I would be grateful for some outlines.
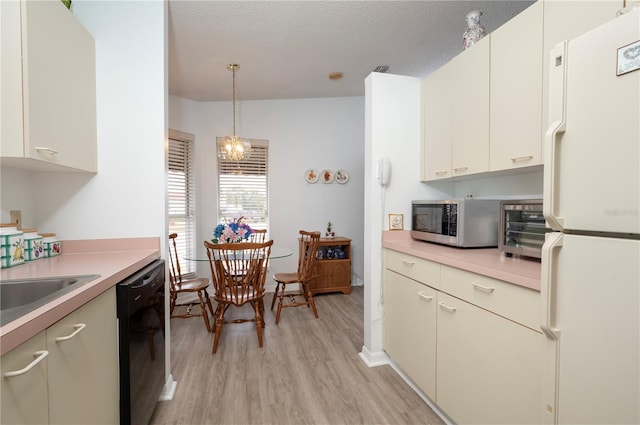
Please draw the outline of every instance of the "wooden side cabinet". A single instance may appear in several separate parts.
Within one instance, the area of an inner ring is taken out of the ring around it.
[[[332,238],[320,238],[319,257],[316,273],[317,277],[311,282],[311,289],[313,294],[333,292],[340,292],[347,294],[351,294],[351,239],[340,237]]]

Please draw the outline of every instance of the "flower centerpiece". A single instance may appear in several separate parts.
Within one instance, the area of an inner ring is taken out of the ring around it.
[[[242,222],[243,216],[230,221],[226,221],[217,225],[213,232],[213,237],[212,242],[217,244],[220,243],[233,243],[246,241],[253,232],[253,229],[247,224]]]

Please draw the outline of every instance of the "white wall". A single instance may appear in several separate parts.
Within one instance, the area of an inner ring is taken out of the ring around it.
[[[38,228],[43,231],[54,232],[62,239],[81,239],[161,236],[164,242],[165,228],[165,102],[167,90],[165,76],[165,6],[162,1],[126,2],[81,1],[74,1],[74,13],[94,37],[96,45],[96,69],[98,156],[98,173],[94,175],[70,173],[37,173],[34,177],[33,191],[36,199],[36,219]]]
[[[271,261],[271,269],[275,272],[296,270],[297,265],[297,234],[300,229],[325,231],[326,223],[331,221],[337,234],[352,239],[354,283],[362,284],[364,261],[363,235],[364,195],[364,125],[364,98],[360,97],[332,98],[249,101],[237,101],[237,134],[244,138],[269,139],[269,200],[270,234],[276,245],[291,249],[295,254],[290,257]],[[169,128],[193,134],[196,142],[198,241],[210,240],[213,229],[217,223],[216,137],[230,135],[232,123],[231,102],[201,102],[170,96],[169,105]],[[347,169],[351,177],[347,184],[308,184],[303,176],[307,168]],[[207,276],[206,264],[199,264],[198,275]]]
[[[365,120],[365,208],[364,225],[365,263],[364,278],[366,283],[364,289],[364,346],[361,354],[366,362],[372,365],[382,362],[385,357],[382,351],[382,305],[384,301],[381,284],[382,262],[382,250],[381,241],[382,231],[388,228],[388,213],[403,213],[405,218],[405,229],[410,225],[410,200],[415,199],[429,199],[448,198],[452,196],[453,186],[443,185],[452,192],[446,193],[420,183],[420,153],[421,105],[420,79],[390,74],[372,73],[365,80],[366,105]],[[387,157],[391,164],[391,172],[389,184],[385,187],[380,186],[377,180],[377,160],[381,157]]]
[[[0,192],[1,198],[0,202],[1,206],[1,213],[0,222],[5,223],[10,223],[10,210],[20,210],[22,217],[22,227],[27,228],[36,227],[36,200],[33,193],[33,173],[29,171],[2,167],[0,171],[0,179],[1,187]]]
[[[82,173],[41,173],[2,168],[2,221],[8,220],[9,209],[22,209],[23,226],[33,226],[44,232],[55,232],[62,240],[160,236],[165,236],[165,101],[167,91],[165,77],[165,6],[162,1],[128,2],[108,2],[76,0],[73,7],[74,13],[94,37],[96,45],[97,125],[98,137],[98,171],[97,175]]]

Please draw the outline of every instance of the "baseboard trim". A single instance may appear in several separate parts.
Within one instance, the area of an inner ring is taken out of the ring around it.
[[[413,382],[397,365],[394,361],[389,358],[387,363],[411,388],[447,425],[453,425],[454,423],[445,413],[440,410],[438,406],[417,387]]]
[[[369,351],[367,347],[363,345],[362,350],[359,354],[360,357],[363,361],[368,367],[375,367],[383,365],[389,364],[389,357],[383,351],[377,352],[373,352]]]
[[[159,397],[158,401],[171,401],[175,393],[177,385],[177,381],[173,379],[172,375],[169,375],[169,377]]]

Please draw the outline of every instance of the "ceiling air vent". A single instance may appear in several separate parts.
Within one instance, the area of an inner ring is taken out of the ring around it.
[[[390,66],[386,65],[379,65],[381,66],[377,66],[373,71],[374,72],[382,73],[386,73],[389,69]]]

